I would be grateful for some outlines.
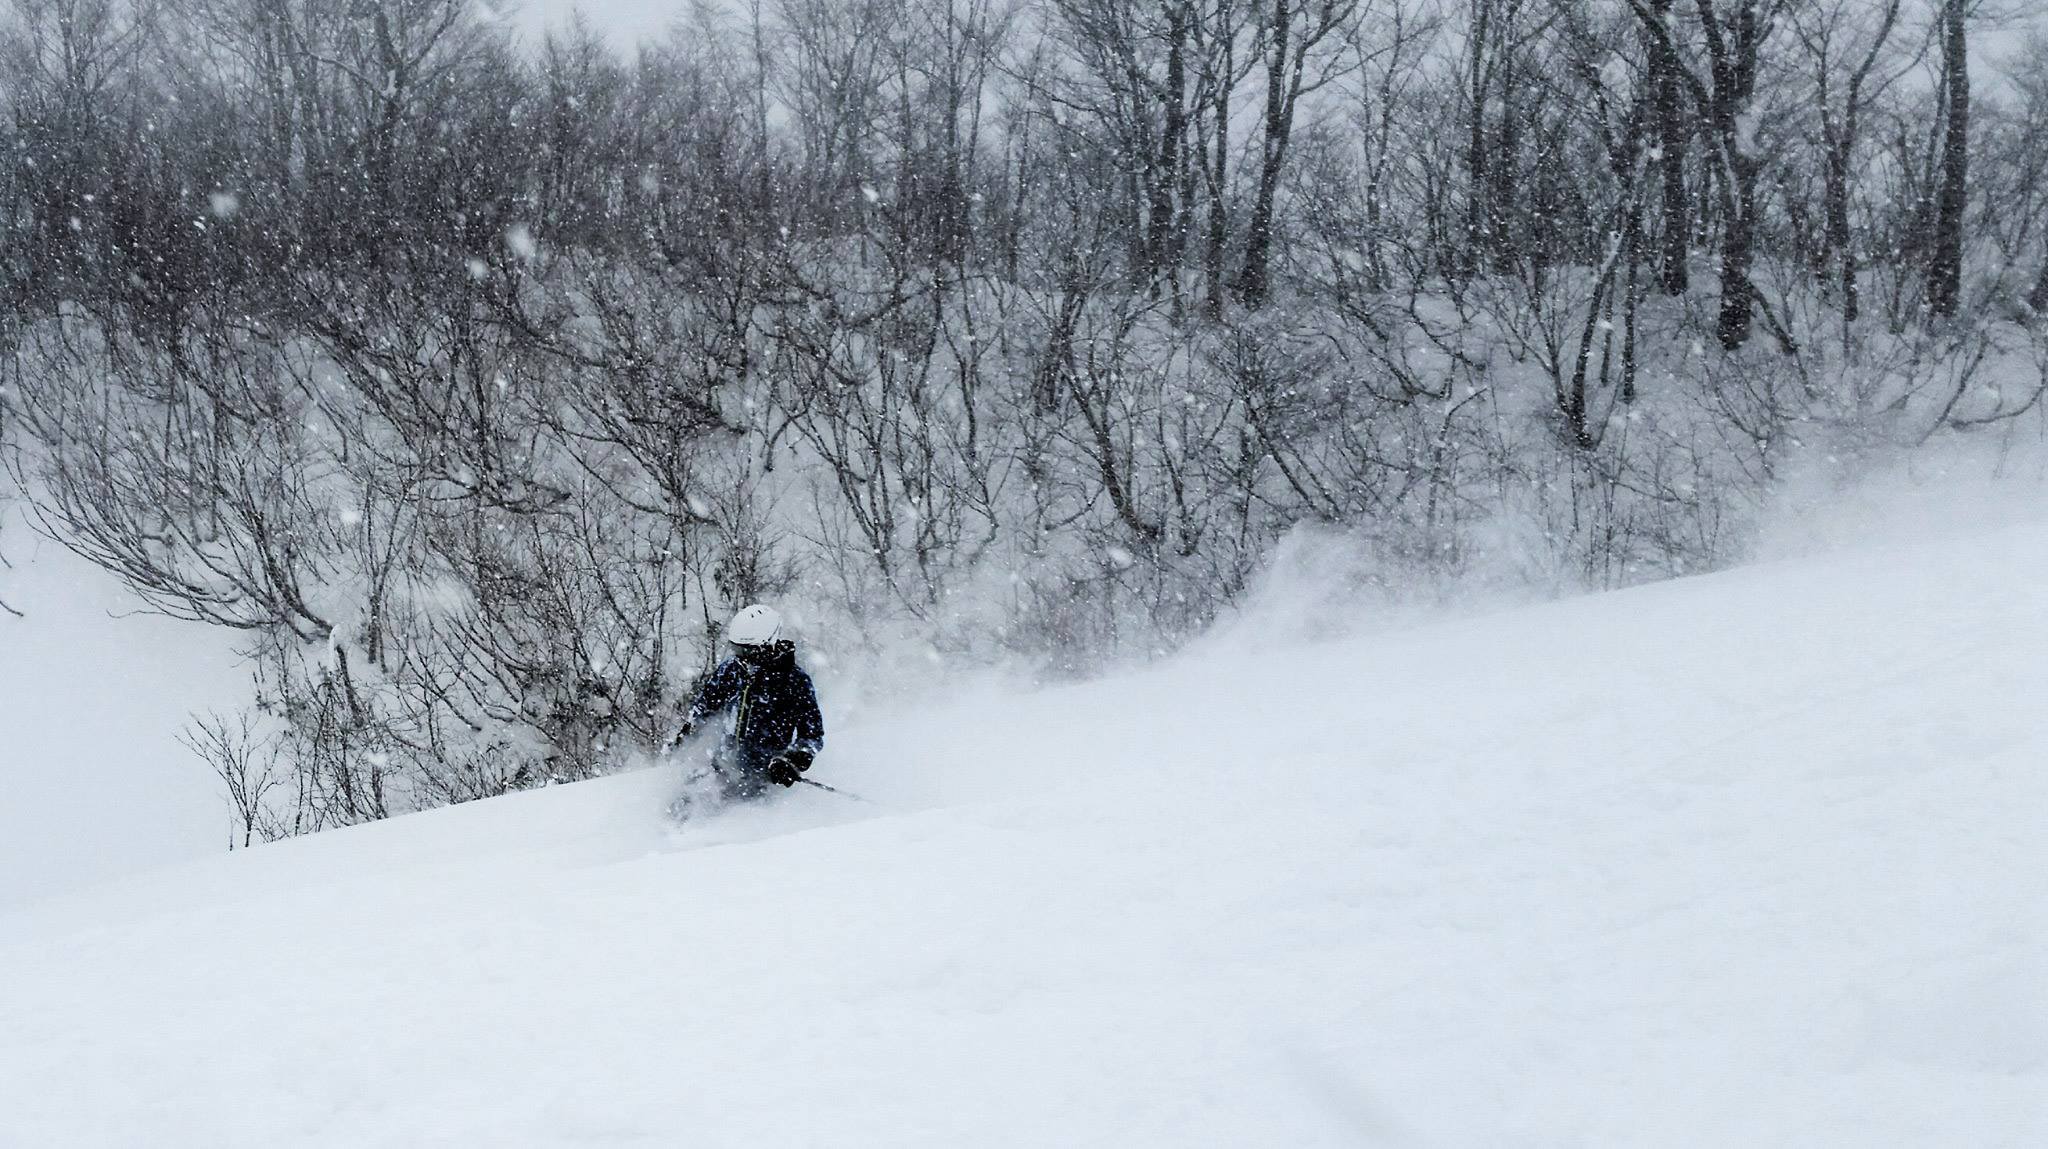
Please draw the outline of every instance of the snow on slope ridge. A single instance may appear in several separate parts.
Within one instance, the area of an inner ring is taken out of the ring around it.
[[[1196,658],[1113,682],[957,706],[837,734],[820,772],[888,803],[872,810],[808,792],[665,842],[653,821],[663,781],[650,773],[472,805],[267,849],[0,921],[0,1144],[989,1145],[2038,1145],[2048,1138],[2048,987],[2041,846],[2048,677],[2048,531],[2032,526],[1957,544],[1761,568],[1355,642],[1248,655],[1217,642]]]

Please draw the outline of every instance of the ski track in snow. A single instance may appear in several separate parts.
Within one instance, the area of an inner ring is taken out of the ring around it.
[[[150,875],[0,916],[0,1145],[1211,1146],[2036,1146],[2048,1143],[2048,873],[2041,842],[2048,797],[2048,530],[2032,525],[1961,542],[1762,567],[1360,640],[1251,653],[1225,635],[1155,671],[1020,697],[984,696],[835,733],[817,776],[875,800],[866,806],[810,789],[671,832],[661,818],[674,771],[653,770],[339,831]]]

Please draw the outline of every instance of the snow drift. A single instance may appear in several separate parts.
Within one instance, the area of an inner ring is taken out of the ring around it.
[[[2038,1145],[2048,1139],[2048,881],[2039,826],[2048,802],[2048,531],[2033,525],[1943,546],[1769,566],[1366,639],[1260,650],[1222,636],[1150,673],[1021,697],[995,694],[835,732],[817,776],[872,797],[868,806],[809,791],[670,834],[658,821],[670,774],[651,770],[295,840],[0,916],[0,1143],[274,1145]]]

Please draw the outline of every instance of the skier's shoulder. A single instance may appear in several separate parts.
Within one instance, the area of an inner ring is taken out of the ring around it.
[[[793,647],[782,664],[782,669],[792,683],[796,684],[808,689],[812,687],[812,678],[802,665]]]

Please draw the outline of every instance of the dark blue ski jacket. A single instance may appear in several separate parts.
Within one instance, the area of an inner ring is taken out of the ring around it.
[[[823,748],[824,727],[811,678],[796,664],[794,643],[779,640],[762,658],[733,656],[720,663],[699,688],[688,713],[692,725],[731,708],[734,716],[725,741],[750,761],[763,763],[793,749],[804,767]]]

